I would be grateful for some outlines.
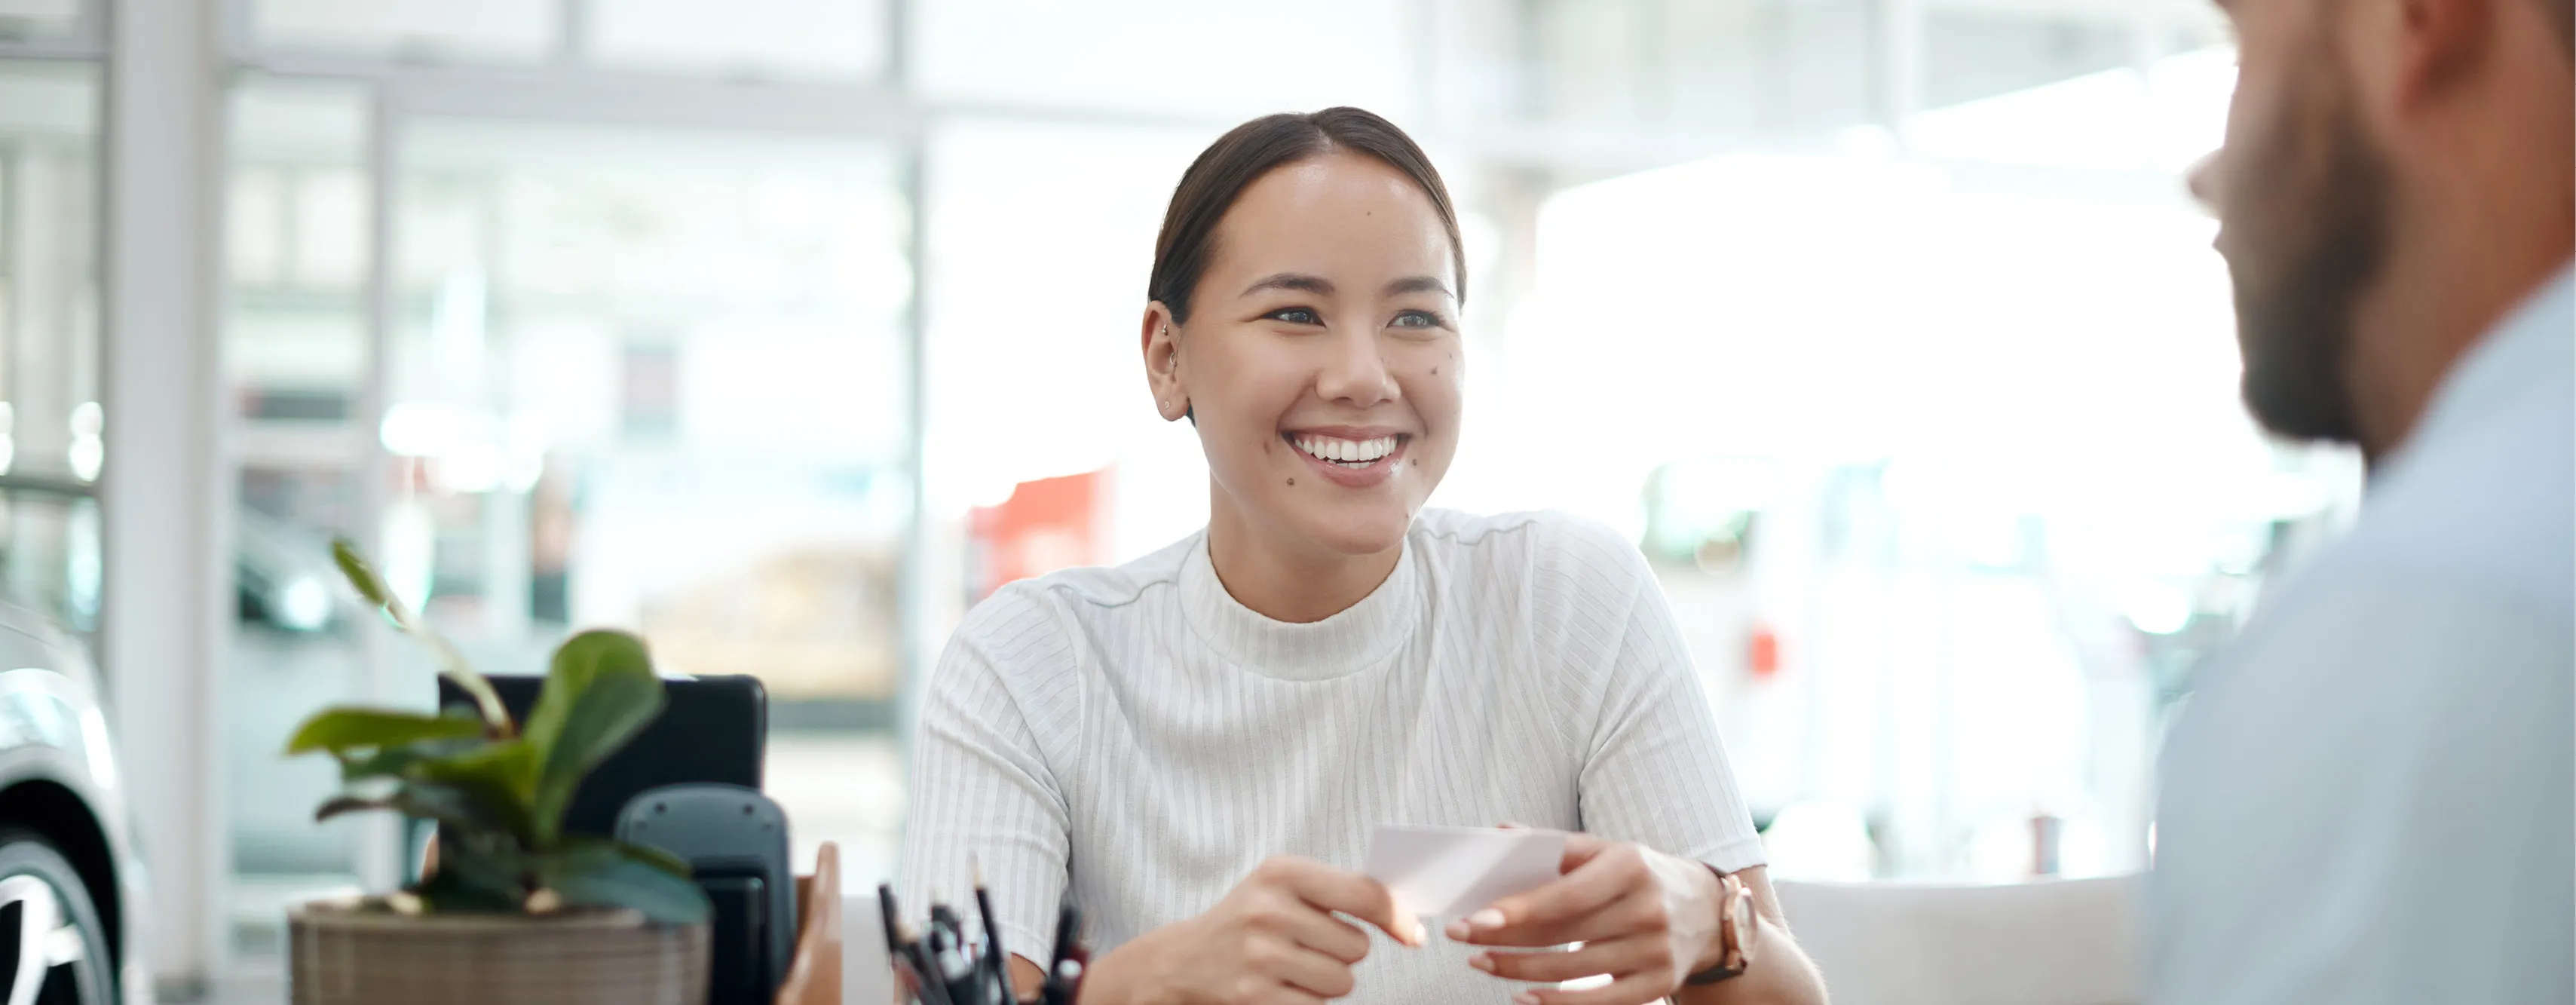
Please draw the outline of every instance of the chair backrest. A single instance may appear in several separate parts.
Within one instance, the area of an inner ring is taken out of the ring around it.
[[[2136,876],[1987,886],[1943,886],[1885,883],[1776,883],[1781,905],[1799,942],[1820,969],[1835,1005],[2130,1005],[2141,1000],[2135,954]]]

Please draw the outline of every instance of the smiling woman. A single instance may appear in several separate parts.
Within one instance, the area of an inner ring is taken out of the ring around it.
[[[1209,149],[1184,176],[1161,234],[1142,330],[1147,375],[1164,417],[1194,419],[1213,474],[1210,540],[1217,566],[1236,599],[1281,621],[1311,623],[1348,607],[1382,583],[1397,561],[1399,540],[1456,453],[1462,372],[1456,319],[1465,273],[1454,210],[1438,175],[1410,140],[1383,119],[1356,109],[1334,109],[1308,116],[1276,115],[1242,126]]]
[[[1466,281],[1454,210],[1436,170],[1401,130],[1365,110],[1344,108],[1254,120],[1222,137],[1184,173],[1162,227],[1141,327],[1142,363],[1160,416],[1194,421],[1211,473],[1207,530],[1121,568],[1071,570],[1005,587],[966,617],[934,675],[918,729],[904,880],[912,898],[964,887],[970,856],[981,861],[1008,944],[1042,946],[1061,891],[1077,895],[1098,950],[1080,999],[1086,1002],[1490,1002],[1505,994],[1550,1005],[1630,1005],[1676,995],[1686,1002],[1822,1000],[1812,969],[1787,936],[1763,875],[1761,850],[1671,614],[1637,550],[1608,530],[1546,513],[1483,517],[1423,509],[1458,449],[1464,359],[1457,321]],[[1508,822],[1573,831],[1558,880],[1455,921],[1440,941],[1356,867],[1376,825],[1492,826]],[[1576,944],[1571,953],[1491,953],[1481,948]],[[1038,979],[1036,965],[1018,961],[1018,987]],[[1598,974],[1579,992],[1549,985]]]

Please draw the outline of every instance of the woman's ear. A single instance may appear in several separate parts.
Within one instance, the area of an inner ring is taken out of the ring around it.
[[[1142,325],[1142,348],[1149,389],[1153,395],[1157,411],[1165,421],[1176,421],[1188,415],[1190,408],[1187,393],[1179,374],[1179,327],[1173,322],[1169,309],[1160,301],[1149,303]]]

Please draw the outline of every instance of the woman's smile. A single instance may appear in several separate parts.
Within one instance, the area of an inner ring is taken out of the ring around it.
[[[1403,461],[1406,448],[1413,435],[1382,428],[1342,427],[1320,427],[1284,430],[1279,434],[1305,462],[1332,483],[1352,488],[1369,488],[1383,483],[1393,476]]]

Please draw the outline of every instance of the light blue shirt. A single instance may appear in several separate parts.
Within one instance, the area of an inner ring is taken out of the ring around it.
[[[2169,739],[2164,760],[2156,865],[2149,882],[2149,994],[2160,1003],[2553,1003],[2576,1000],[2576,560],[2576,277],[2564,270],[2476,345],[2448,375],[2409,441],[2380,468],[2353,533],[2280,585],[2229,651],[2211,665]]]

